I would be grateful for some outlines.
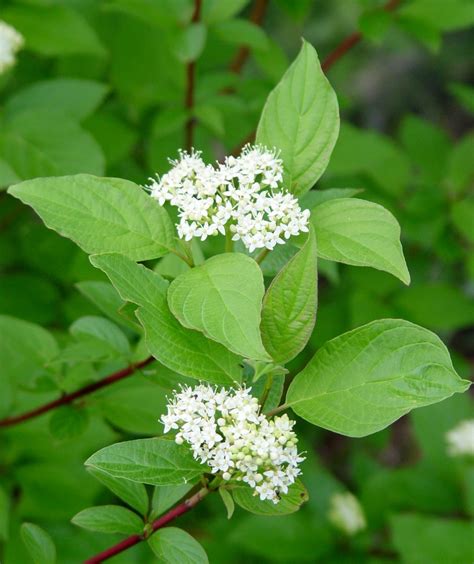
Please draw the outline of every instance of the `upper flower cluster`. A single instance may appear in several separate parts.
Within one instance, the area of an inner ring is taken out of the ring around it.
[[[445,434],[448,445],[448,453],[452,456],[460,456],[469,455],[474,456],[474,419],[462,421],[455,427]]]
[[[24,42],[23,36],[15,29],[3,21],[0,20],[0,74],[15,64],[15,56],[17,52],[22,46]]]
[[[161,205],[168,201],[178,208],[180,220],[177,227],[179,236],[187,240],[198,237],[202,240],[219,233],[225,234],[227,225],[234,241],[241,240],[250,252],[262,248],[272,249],[278,244],[282,244],[291,236],[308,231],[309,211],[301,209],[296,198],[282,189],[283,167],[282,162],[275,152],[260,146],[247,145],[239,157],[227,157],[224,163],[218,163],[216,167],[204,163],[199,152],[180,152],[180,159],[170,161],[174,168],[160,178],[151,179],[148,188]]]
[[[280,493],[287,493],[289,487],[300,473],[298,465],[304,459],[297,453],[297,438],[292,429],[294,423],[285,415],[270,419],[259,413],[258,400],[250,395],[250,390],[244,388],[236,390],[217,389],[206,385],[199,385],[195,388],[185,387],[172,398],[167,407],[167,413],[161,417],[165,433],[173,429],[177,430],[175,441],[179,444],[185,442],[190,445],[194,458],[209,466],[214,474],[222,473],[223,480],[233,480],[246,482],[262,500],[268,499],[278,504]]]

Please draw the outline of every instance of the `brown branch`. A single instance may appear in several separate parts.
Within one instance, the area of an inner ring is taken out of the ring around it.
[[[131,375],[137,370],[146,366],[155,360],[152,356],[145,360],[109,375],[101,380],[85,386],[74,392],[64,395],[57,399],[22,414],[10,417],[0,420],[0,427],[9,427],[27,421],[61,406],[67,405],[79,398],[92,393],[98,390],[108,386],[125,378]]]
[[[205,487],[189,498],[182,503],[178,505],[156,520],[151,525],[151,532],[147,535],[133,535],[127,538],[122,541],[85,561],[84,564],[98,564],[110,558],[147,539],[152,533],[165,526],[178,517],[192,509],[196,505],[205,497],[210,493],[211,489]]]
[[[195,81],[196,69],[196,61],[194,60],[188,62],[186,69],[186,81],[185,104],[185,108],[191,113],[194,107]],[[185,126],[185,146],[188,151],[192,150],[194,137],[194,131],[196,124],[196,120],[193,115],[189,115],[188,119]],[[195,4],[194,11],[191,22],[196,23],[200,21],[201,14],[202,0],[195,0]]]
[[[355,32],[346,38],[325,58],[321,65],[323,71],[326,72],[347,53],[357,45],[361,40],[363,36],[360,32]],[[252,131],[241,143],[232,150],[232,154],[235,156],[239,154],[244,146],[248,143],[252,143],[255,139],[256,131]],[[382,9],[388,12],[394,11],[400,3],[400,0],[389,0]]]
[[[228,67],[230,71],[236,74],[240,74],[241,71],[250,54],[250,48],[246,46],[242,46],[238,51]],[[249,18],[249,21],[259,26],[262,24],[268,4],[268,0],[256,0]]]

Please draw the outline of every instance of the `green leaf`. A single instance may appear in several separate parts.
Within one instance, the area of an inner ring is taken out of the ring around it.
[[[79,126],[76,121],[72,119],[62,112],[51,109],[28,109],[12,116],[5,123],[0,136],[0,154],[20,178],[25,179],[42,176],[50,176],[69,175],[78,173],[103,174],[105,167],[105,160],[100,147],[93,137]]]
[[[203,12],[202,16],[204,21],[209,24],[215,23],[221,21],[226,20],[234,16],[242,10],[251,0],[226,0],[226,2],[222,2],[221,0],[204,0],[203,5]]]
[[[448,4],[443,0],[414,0],[405,5],[399,10],[399,14],[404,17],[407,16],[418,20],[440,31],[451,31],[470,27],[474,22],[474,12],[470,0],[451,0]]]
[[[451,213],[452,220],[457,230],[467,240],[474,245],[474,197],[472,197],[456,202],[453,206]]]
[[[312,228],[307,239],[299,252],[290,260],[273,280],[265,295],[263,303],[261,328],[263,342],[266,349],[275,361],[282,364],[289,362],[304,348],[310,337],[316,320],[317,302],[317,256],[316,239]]]
[[[165,366],[181,374],[219,384],[228,384],[239,382],[241,378],[240,358],[234,355],[222,346],[206,338],[198,332],[185,329],[175,318],[169,309],[167,301],[168,282],[156,273],[118,254],[104,254],[91,257],[92,264],[105,272],[123,299],[134,303],[140,306],[137,315],[145,330],[147,345],[151,353]]]
[[[290,486],[287,494],[281,494],[279,503],[275,504],[269,500],[263,501],[253,494],[256,493],[248,486],[237,487],[232,489],[232,493],[235,503],[244,509],[250,512],[258,515],[275,516],[286,515],[298,511],[303,503],[308,500],[308,492],[300,480],[297,480],[294,484]]]
[[[193,487],[192,482],[187,484],[183,484],[170,486],[159,486],[154,489],[152,500],[152,518],[155,518],[161,515],[173,506],[187,494],[188,494]]]
[[[120,478],[114,477],[105,472],[93,467],[88,467],[87,470],[100,482],[110,490],[118,497],[124,501],[133,508],[143,515],[147,514],[149,501],[145,486],[143,484]]]
[[[240,253],[227,253],[210,258],[203,264],[177,277],[171,284],[168,291],[168,303],[172,312],[184,327],[201,331],[209,338],[225,346],[233,352],[245,357],[260,360],[269,360],[268,354],[263,347],[259,329],[264,288],[263,277],[260,269],[254,260]]]
[[[63,112],[70,117],[77,120],[81,120],[93,113],[103,100],[108,90],[107,86],[96,81],[71,78],[56,78],[47,80],[36,82],[19,91],[8,100],[4,110],[7,115],[18,113],[25,110],[31,110],[50,109]]]
[[[23,523],[21,527],[21,537],[31,557],[35,564],[54,564],[56,561],[56,549],[54,543],[48,533],[38,526],[31,523]]]
[[[290,192],[300,196],[309,190],[321,176],[326,168],[339,132],[339,118],[337,98],[321,69],[316,51],[309,43],[304,42],[300,53],[274,90],[270,93],[262,113],[257,132],[257,142],[270,148],[275,147],[279,150],[284,166],[284,183]]]
[[[393,516],[390,521],[393,543],[403,562],[407,564],[461,564],[470,564],[474,559],[474,545],[472,541],[474,534],[474,524],[470,522],[418,515],[403,514]]]
[[[364,191],[363,189],[347,188],[333,188],[329,189],[321,190],[320,189],[308,191],[300,200],[300,206],[305,209],[311,209],[329,200],[344,198],[350,198]]]
[[[238,18],[219,22],[212,27],[213,32],[218,36],[221,41],[228,43],[232,45],[245,46],[257,50],[266,50],[268,47],[268,38],[262,28],[252,22],[242,19]]]
[[[373,41],[378,42],[383,38],[391,24],[392,18],[391,14],[385,10],[375,9],[362,14],[359,20],[359,28],[364,36]]]
[[[6,491],[0,486],[0,540],[5,541],[8,539],[9,528],[10,510],[10,498]]]
[[[102,57],[105,53],[104,48],[96,34],[79,12],[68,6],[62,5],[55,6],[51,5],[36,6],[31,5],[19,5],[11,6],[2,11],[2,18],[16,28],[25,38],[27,48],[47,56],[84,54]]]
[[[234,500],[231,493],[224,487],[220,487],[218,490],[227,512],[227,518],[230,520],[234,512],[235,508]]]
[[[72,523],[80,527],[90,530],[105,533],[119,533],[128,535],[141,534],[144,528],[144,522],[137,514],[126,508],[120,506],[110,505],[91,507],[83,510],[76,514],[71,520]]]
[[[145,260],[159,257],[170,251],[174,244],[174,232],[172,224],[165,210],[154,201],[139,187],[133,183],[125,180],[109,178],[100,178],[88,175],[30,180],[9,188],[9,193],[32,207],[40,216],[48,227],[73,240],[87,253],[119,252],[134,260]]]
[[[327,201],[317,206],[312,213],[311,220],[316,232],[316,237],[318,244],[318,255],[322,258],[357,266],[368,266],[391,273],[406,284],[410,283],[410,278],[400,241],[400,227],[394,216],[382,206],[368,201],[355,198],[342,198]]]
[[[194,23],[182,30],[182,31],[176,38],[176,45],[174,49],[174,53],[181,62],[188,63],[197,60],[204,49],[207,35],[207,29],[205,25],[198,22],[199,23]]]
[[[86,316],[77,320],[71,325],[70,330],[71,334],[78,340],[93,344],[94,342],[99,344],[110,350],[111,356],[128,358],[131,354],[130,345],[127,338],[121,330],[113,323],[107,319],[96,316]]]
[[[470,383],[461,379],[455,372],[447,349],[436,335],[427,330],[403,320],[379,320],[344,334],[326,343],[295,378],[289,388],[286,401],[299,416],[312,423],[335,432],[354,437],[364,436],[379,431],[413,409],[441,401],[455,393],[465,391]]]
[[[81,436],[87,428],[89,421],[88,413],[79,407],[71,406],[62,406],[54,411],[49,421],[49,429],[51,434],[55,439],[64,440],[69,440]]]
[[[471,158],[474,151],[474,132],[465,135],[452,151],[448,160],[447,186],[449,192],[455,196],[464,193],[471,185],[474,180],[474,160]]]
[[[166,564],[207,564],[209,561],[205,551],[199,543],[188,533],[181,529],[173,527],[166,527],[155,532],[147,541],[150,547],[161,563]]]
[[[206,471],[206,467],[193,459],[190,449],[183,445],[178,445],[171,440],[159,438],[153,438],[121,442],[105,447],[88,458],[85,464],[106,472],[112,476],[152,485],[176,485],[186,483]]]
[[[459,103],[469,112],[474,115],[474,88],[466,84],[460,83],[450,83],[449,88],[450,92],[454,95]]]

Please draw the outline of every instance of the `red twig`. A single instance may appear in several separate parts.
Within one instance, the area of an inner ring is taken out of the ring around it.
[[[239,75],[243,67],[250,54],[250,49],[246,46],[242,46],[238,51],[229,66],[229,71]],[[249,18],[250,21],[256,25],[261,25],[268,5],[268,0],[256,0]]]
[[[196,67],[196,62],[193,60],[187,64],[186,71],[186,79],[185,108],[191,113],[193,109],[194,105],[195,81]],[[185,126],[185,146],[188,151],[192,149],[193,145],[194,130],[196,123],[194,116],[190,115]],[[192,23],[196,23],[200,21],[201,14],[202,0],[195,0],[194,12],[192,18]]]
[[[363,36],[360,32],[355,32],[346,38],[325,58],[321,65],[324,72],[326,72],[348,52],[360,42]],[[248,143],[252,143],[255,138],[256,131],[252,131],[241,143],[232,150],[232,155],[238,155],[243,147]],[[396,9],[400,2],[400,0],[389,0],[382,9],[386,11],[390,12]]]
[[[155,360],[152,356],[141,362],[116,372],[98,381],[83,387],[69,394],[66,394],[57,399],[45,404],[25,413],[0,420],[0,427],[6,427],[21,423],[36,417],[52,410],[58,407],[72,403],[75,400],[110,385],[131,375],[137,370],[146,366]]]
[[[165,526],[178,517],[192,509],[198,503],[211,491],[207,488],[203,488],[182,503],[178,505],[156,520],[151,524],[152,533]],[[149,535],[133,535],[85,561],[84,564],[97,564],[102,562],[147,539]]]

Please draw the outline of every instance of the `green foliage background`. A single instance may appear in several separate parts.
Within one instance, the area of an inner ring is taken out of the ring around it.
[[[244,0],[205,0],[202,23],[188,25],[194,7],[189,0],[1,0],[0,18],[17,27],[27,40],[16,67],[0,78],[0,190],[27,178],[85,173],[119,177],[143,184],[151,174],[167,170],[167,159],[185,144],[185,124],[191,114],[184,108],[186,63],[198,57],[193,117],[197,120],[194,143],[210,160],[232,151],[255,130],[264,101],[300,48],[300,36],[315,46],[322,59],[355,29],[363,34],[362,42],[331,68],[327,75],[338,95],[343,122],[338,143],[318,189],[360,187],[357,197],[385,205],[398,219],[412,284],[407,288],[391,275],[371,269],[320,262],[318,317],[309,352],[293,360],[290,370],[304,366],[311,354],[330,338],[378,318],[401,317],[435,331],[449,347],[460,376],[472,379],[474,349],[474,89],[469,84],[474,76],[474,11],[469,0],[405,0],[394,13],[384,12],[378,0],[270,0],[262,28],[248,22],[251,3]],[[238,508],[229,522],[219,496],[213,496],[178,523],[204,545],[211,562],[370,562],[471,564],[473,560],[474,472],[471,464],[447,457],[444,432],[473,414],[471,398],[466,393],[404,417],[391,428],[362,439],[351,439],[298,423],[307,456],[303,472],[310,499],[300,512],[284,517],[260,517]],[[105,277],[72,242],[45,228],[31,209],[0,191],[0,338],[11,346],[0,346],[0,419],[13,410],[20,412],[57,397],[57,390],[72,391],[147,355],[130,347],[137,341],[135,317],[116,313],[123,303]],[[156,435],[161,429],[157,422],[175,375],[161,367],[122,382],[30,422],[0,432],[0,559],[6,564],[29,562],[25,546],[39,537],[34,525],[19,527],[25,521],[40,525],[55,540],[58,562],[79,562],[123,537],[88,532],[69,523],[72,516],[89,506],[120,502],[84,469],[83,461],[99,448],[122,439]],[[369,529],[349,540],[331,526],[327,517],[329,498],[335,492],[349,490],[359,496],[367,517]],[[114,562],[152,562],[147,546],[137,546]],[[154,268],[170,280],[181,271],[176,261],[166,256]],[[243,44],[250,55],[239,75],[229,65]],[[57,341],[70,365],[66,371],[56,371]],[[275,275],[281,264],[272,254],[264,263],[268,275]],[[21,383],[19,391],[8,386],[10,375]],[[208,241],[203,250],[211,254],[215,241]]]

